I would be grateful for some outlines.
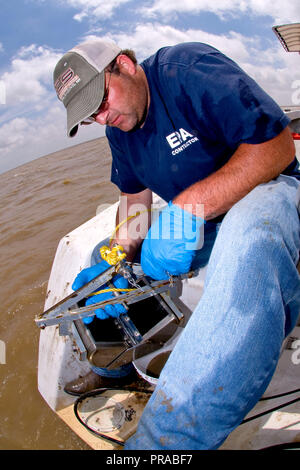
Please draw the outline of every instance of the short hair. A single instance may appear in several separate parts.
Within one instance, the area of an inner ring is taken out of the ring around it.
[[[134,51],[130,49],[124,49],[120,51],[120,52],[110,64],[106,67],[106,71],[119,75],[120,73],[119,67],[117,63],[117,57],[120,55],[125,55],[131,59],[135,66],[138,62],[137,61],[136,55]]]

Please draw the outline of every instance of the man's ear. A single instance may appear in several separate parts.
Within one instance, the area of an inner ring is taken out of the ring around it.
[[[116,61],[118,65],[121,72],[131,74],[129,75],[134,75],[136,72],[136,67],[132,60],[126,55],[124,54],[120,54],[116,59]]]

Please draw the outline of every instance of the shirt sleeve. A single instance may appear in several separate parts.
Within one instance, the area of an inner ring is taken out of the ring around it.
[[[130,194],[134,194],[142,191],[147,188],[139,181],[131,167],[129,160],[126,156],[125,152],[118,146],[117,140],[117,134],[114,129],[106,127],[106,135],[108,139],[112,155],[111,182],[115,184],[120,190],[122,192]]]

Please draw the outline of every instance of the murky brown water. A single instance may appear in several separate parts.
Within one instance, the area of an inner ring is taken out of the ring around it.
[[[51,410],[41,397],[37,389],[37,373],[39,330],[36,326],[34,320],[35,315],[43,310],[48,279],[58,242],[63,236],[95,215],[97,206],[102,203],[114,203],[118,196],[118,190],[110,182],[110,152],[105,138],[101,138],[39,159],[0,175],[0,257],[1,261],[0,284],[1,299],[0,328],[0,341],[5,343],[5,365],[0,357],[0,449],[87,449],[86,444],[77,437]]]

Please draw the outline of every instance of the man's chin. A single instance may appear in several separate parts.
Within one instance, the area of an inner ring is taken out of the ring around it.
[[[133,132],[138,130],[139,129],[143,128],[144,125],[146,120],[147,115],[147,111],[142,117],[142,119],[138,121],[137,119],[137,121],[130,131],[128,132]]]
[[[133,132],[139,129],[141,126],[139,122],[135,122],[137,123],[123,123],[118,126],[117,126],[121,131],[126,132]]]
[[[143,127],[144,124],[146,119],[147,113],[143,115],[141,120],[135,119],[130,119],[126,120],[126,116],[122,116],[122,118],[118,119],[110,125],[112,126],[110,127],[115,127],[124,132],[133,132]]]

